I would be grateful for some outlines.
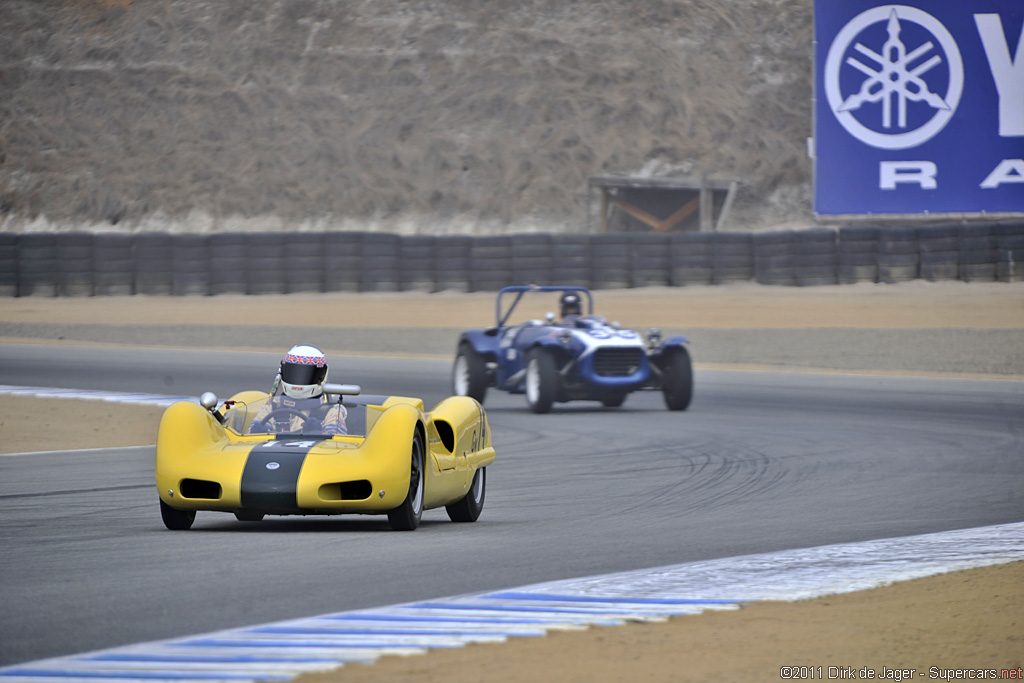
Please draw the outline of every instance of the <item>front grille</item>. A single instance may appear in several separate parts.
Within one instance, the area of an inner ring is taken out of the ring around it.
[[[637,372],[641,364],[644,353],[643,349],[635,347],[631,348],[602,348],[597,350],[594,355],[594,365],[595,373],[600,376],[626,376]]]

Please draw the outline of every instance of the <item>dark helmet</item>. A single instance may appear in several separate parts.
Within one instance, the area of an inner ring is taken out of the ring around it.
[[[580,315],[582,312],[581,300],[578,294],[571,292],[564,292],[559,301],[560,309],[560,313],[563,318],[569,315]]]

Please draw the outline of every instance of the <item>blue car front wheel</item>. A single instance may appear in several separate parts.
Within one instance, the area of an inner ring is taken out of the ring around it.
[[[674,411],[685,410],[691,402],[693,390],[693,383],[692,364],[688,351],[683,347],[670,351],[661,367],[662,379],[662,389],[667,409]]]
[[[472,397],[482,404],[486,394],[488,383],[486,361],[480,354],[476,353],[468,343],[462,343],[459,348],[452,371],[452,390],[455,395]]]
[[[602,403],[605,407],[614,408],[620,407],[623,403],[626,397],[626,393],[615,393],[611,394],[607,394],[600,399]]]

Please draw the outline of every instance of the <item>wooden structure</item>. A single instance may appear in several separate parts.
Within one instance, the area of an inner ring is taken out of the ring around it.
[[[590,222],[591,213],[589,202],[595,188],[600,191],[600,224],[598,232],[607,232],[610,210],[614,208],[635,219],[655,232],[688,231],[712,232],[722,228],[732,205],[738,182],[726,180],[710,180],[704,176],[699,179],[669,178],[649,178],[622,176],[595,176],[588,179],[587,230],[592,233]]]

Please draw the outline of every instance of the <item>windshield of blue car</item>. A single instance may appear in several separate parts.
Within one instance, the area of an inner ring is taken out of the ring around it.
[[[313,436],[327,438],[340,435],[366,435],[366,405],[350,405],[344,401],[339,409],[336,399],[323,403],[317,400],[308,400],[304,402],[282,401],[276,396],[272,401],[268,397],[246,403],[238,402],[224,404],[227,408],[223,422],[226,428],[239,435],[298,436]]]

